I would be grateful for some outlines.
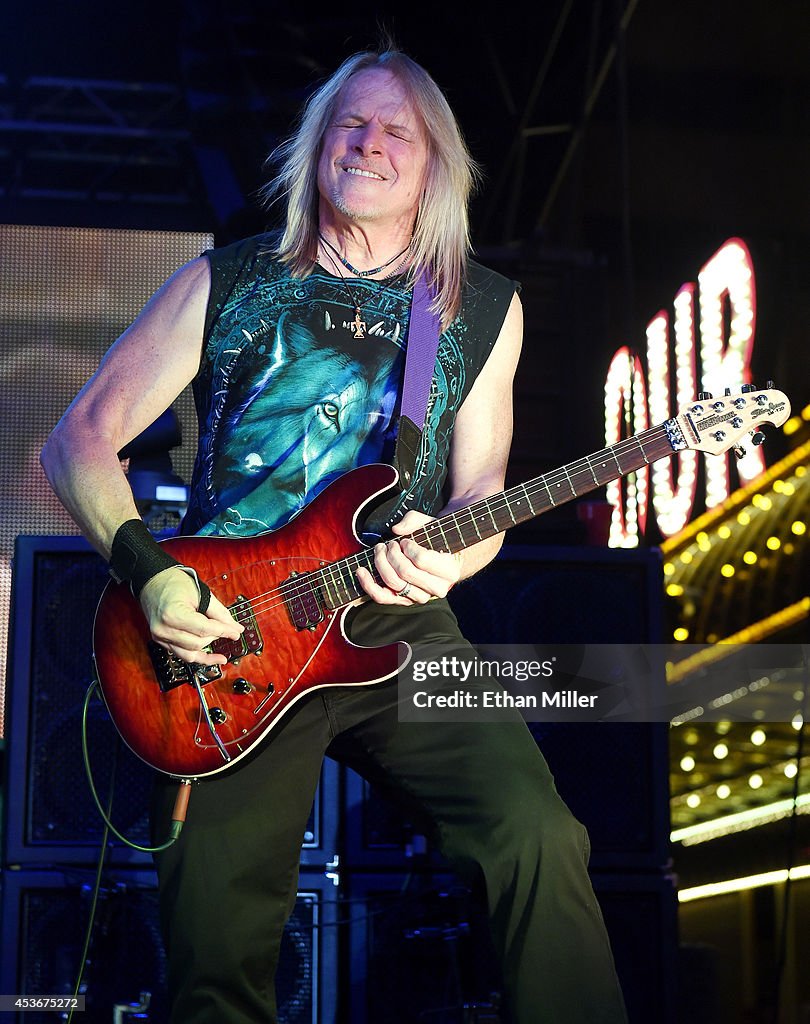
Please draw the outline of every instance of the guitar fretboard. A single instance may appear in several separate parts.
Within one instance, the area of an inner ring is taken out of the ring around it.
[[[526,482],[480,500],[471,505],[433,520],[412,534],[413,539],[421,545],[437,551],[457,552],[574,499],[653,462],[674,454],[670,421]],[[373,564],[373,549],[369,548],[330,564],[312,574],[312,583],[318,590],[324,605],[329,609],[337,609],[365,596],[355,574],[359,567],[365,567],[380,581]]]

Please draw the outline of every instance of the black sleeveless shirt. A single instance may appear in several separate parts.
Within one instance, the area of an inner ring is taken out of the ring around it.
[[[403,276],[384,282],[350,278],[349,285],[317,266],[307,278],[292,277],[287,267],[271,255],[268,236],[257,236],[205,254],[211,265],[211,284],[201,365],[193,384],[199,423],[199,442],[188,509],[181,532],[243,536],[282,526],[332,480],[359,465],[391,460],[396,433],[411,297]],[[450,443],[455,417],[497,339],[516,286],[505,278],[471,261],[461,312],[440,338],[424,433],[409,491],[401,496],[395,518],[411,507],[435,515],[443,505]],[[353,326],[355,301],[362,304],[365,338],[357,339]]]

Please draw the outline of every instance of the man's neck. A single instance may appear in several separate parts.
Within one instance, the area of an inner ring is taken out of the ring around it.
[[[383,265],[396,256],[407,251],[412,236],[412,225],[390,225],[376,224],[372,222],[360,223],[321,217],[319,230],[322,237],[328,245],[359,272],[367,272]]]

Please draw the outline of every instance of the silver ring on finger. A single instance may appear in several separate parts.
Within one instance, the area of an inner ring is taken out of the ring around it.
[[[399,591],[395,592],[396,596],[401,597],[407,597],[411,589],[411,583],[406,583],[404,587]]]

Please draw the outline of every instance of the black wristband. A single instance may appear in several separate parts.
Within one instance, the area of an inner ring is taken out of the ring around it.
[[[109,570],[112,577],[118,582],[129,582],[133,595],[137,598],[145,585],[151,578],[166,569],[181,564],[155,541],[143,521],[139,519],[133,519],[122,524],[117,531],[112,543]]]

